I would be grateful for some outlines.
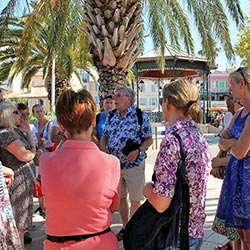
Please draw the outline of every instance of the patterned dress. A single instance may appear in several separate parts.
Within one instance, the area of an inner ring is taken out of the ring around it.
[[[204,231],[203,226],[206,218],[205,211],[205,205],[207,181],[209,176],[210,170],[211,153],[210,153],[207,141],[199,131],[198,125],[194,122],[190,120],[183,120],[181,121],[177,121],[170,129],[167,135],[163,140],[156,160],[154,169],[156,174],[156,180],[153,192],[161,196],[172,197],[174,196],[175,185],[176,181],[176,172],[180,158],[180,146],[177,139],[174,135],[170,134],[175,131],[179,134],[182,139],[185,155],[186,171],[186,175],[189,186],[190,202],[189,229],[189,236],[193,238],[204,238]]]
[[[250,157],[247,156],[240,160],[238,160],[232,155],[228,164],[226,173],[223,184],[218,206],[217,217],[220,219],[225,220],[225,226],[230,227],[239,228],[249,230],[250,228],[250,198],[249,194],[250,190]],[[243,117],[241,117],[243,109],[242,109],[230,131],[230,138],[238,139],[243,131],[249,113]]]
[[[16,140],[19,139],[13,132],[6,129],[0,129],[0,159],[3,165],[11,168],[14,172],[14,180],[12,184],[9,189],[10,199],[14,214],[14,217],[16,222],[17,228],[24,229],[29,227],[32,225],[33,203],[33,191],[34,185],[30,171],[28,167],[25,162],[21,162],[13,155],[8,151],[6,149],[7,146]],[[26,149],[30,150],[31,146],[23,135],[20,139],[24,145]]]
[[[5,185],[5,181],[3,177],[2,167],[3,168],[1,161],[0,163],[0,190],[1,188],[0,197],[0,249],[3,250],[20,250],[22,249],[20,240],[13,215],[13,213],[10,202],[8,191]]]

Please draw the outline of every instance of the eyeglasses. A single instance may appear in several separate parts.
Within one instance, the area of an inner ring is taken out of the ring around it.
[[[14,110],[13,113],[14,114],[18,115],[19,113],[19,111],[18,110]]]
[[[238,72],[239,72],[243,78],[243,79],[247,84],[248,82],[245,77],[243,70],[245,68],[240,67],[235,71]]]
[[[114,97],[114,98],[118,98],[124,96],[122,94],[118,93],[119,94],[115,94]]]

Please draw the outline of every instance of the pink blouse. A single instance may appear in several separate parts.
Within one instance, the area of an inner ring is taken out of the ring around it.
[[[117,158],[100,151],[96,145],[92,142],[69,140],[68,139],[58,151],[46,153],[41,157],[40,162],[42,185],[46,207],[46,233],[50,235],[57,236],[93,234],[104,230],[110,226],[112,217],[112,212],[118,208],[119,196],[120,164]],[[83,241],[77,242],[71,241],[63,243],[54,243],[46,240],[44,244],[46,249],[61,249],[66,246],[70,245],[70,249],[118,249],[117,241],[113,232],[93,237]],[[107,248],[103,248],[106,244]]]

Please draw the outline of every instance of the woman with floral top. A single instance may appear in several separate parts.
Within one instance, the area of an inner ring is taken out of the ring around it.
[[[154,169],[156,176],[156,180],[153,187],[152,183],[147,183],[144,188],[144,195],[159,213],[165,211],[170,205],[174,194],[176,179],[176,172],[180,158],[180,146],[178,140],[172,133],[177,132],[180,136],[182,140],[185,154],[186,172],[186,176],[189,186],[190,203],[189,226],[189,244],[191,250],[201,249],[204,233],[203,227],[205,220],[205,204],[207,180],[209,175],[211,155],[209,151],[207,142],[200,132],[197,123],[201,122],[201,110],[199,104],[199,93],[197,87],[188,80],[177,80],[164,87],[163,92],[163,100],[162,107],[165,121],[171,126],[167,135],[163,140],[156,160]]]

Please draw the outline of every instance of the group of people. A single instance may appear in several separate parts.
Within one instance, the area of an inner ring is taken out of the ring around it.
[[[83,89],[78,91],[66,90],[59,97],[56,104],[56,120],[54,126],[44,119],[42,107],[38,105],[31,110],[38,120],[35,139],[26,123],[17,124],[19,113],[12,103],[4,102],[0,103],[1,119],[0,141],[1,159],[4,166],[12,168],[15,176],[9,192],[16,225],[21,241],[23,240],[23,230],[31,225],[30,214],[32,190],[31,174],[29,170],[35,167],[34,160],[39,158],[39,165],[44,201],[40,203],[40,207],[46,214],[46,231],[47,237],[44,243],[44,249],[111,249],[118,250],[118,241],[123,239],[123,233],[127,223],[145,198],[160,213],[168,209],[174,195],[177,167],[181,156],[179,143],[173,133],[178,133],[183,143],[186,168],[186,177],[189,187],[190,210],[189,215],[189,245],[191,250],[201,249],[204,234],[206,187],[211,165],[211,156],[207,143],[198,126],[202,116],[199,104],[199,92],[196,86],[188,80],[176,80],[163,87],[162,102],[163,117],[170,127],[162,141],[156,160],[154,169],[156,181],[145,184],[145,162],[147,155],[147,150],[153,142],[150,121],[146,113],[134,106],[135,94],[131,88],[124,86],[118,86],[113,93],[105,97],[103,104],[104,111],[97,117],[95,101],[88,91]],[[241,68],[229,75],[230,86],[234,99],[241,102],[244,107],[236,112],[227,130],[221,133],[220,150],[231,152],[224,164],[227,166],[216,218],[224,221],[226,227],[236,228],[241,242],[243,250],[250,249],[249,216],[249,200],[248,196],[249,184],[249,147],[250,120],[248,116],[250,109],[250,68]],[[118,210],[121,216],[123,226],[116,236],[110,228],[113,212]],[[48,150],[54,142],[57,146],[56,150]],[[41,154],[46,148],[49,152]],[[22,199],[24,206],[19,206]],[[50,135],[43,139],[45,133]],[[26,199],[22,198],[25,193]]]
[[[1,234],[0,243],[2,247],[1,249],[20,249],[24,250],[24,244],[33,241],[29,234],[29,230],[32,226],[33,206],[34,182],[36,182],[36,165],[38,165],[39,159],[44,150],[44,145],[39,144],[39,140],[44,141],[48,139],[36,134],[41,132],[44,128],[39,126],[36,130],[28,123],[29,111],[28,106],[22,103],[15,103],[1,100],[0,105],[0,166],[1,170],[11,169],[11,172],[5,172],[1,177],[0,182],[4,191],[1,197],[1,223],[0,227]],[[36,109],[43,106],[39,105],[35,105],[33,108],[33,114],[38,120],[37,124],[40,124],[40,119],[38,115],[36,115]],[[6,193],[6,177],[7,181],[8,192]]]

